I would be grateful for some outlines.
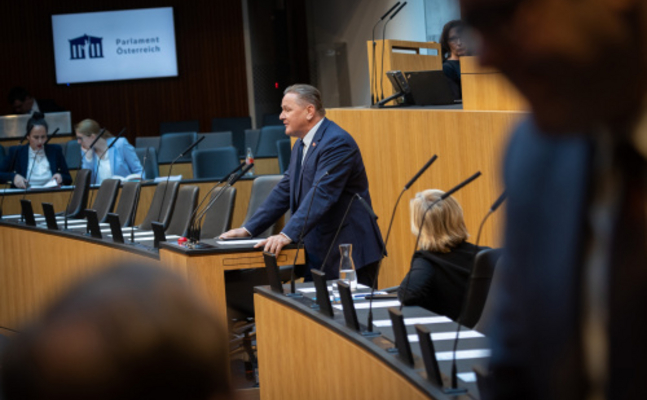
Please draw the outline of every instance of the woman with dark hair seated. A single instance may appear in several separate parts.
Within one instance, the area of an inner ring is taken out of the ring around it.
[[[460,57],[469,55],[469,50],[464,34],[467,29],[466,25],[463,21],[457,20],[447,22],[444,27],[440,37],[440,41],[443,60],[443,71],[445,75],[450,81],[454,95],[456,99],[462,99],[461,73],[460,64]]]
[[[23,146],[15,146],[11,147],[0,168],[0,182],[9,182],[15,187],[24,189],[30,186],[42,186],[54,180],[57,185],[66,184],[71,184],[72,180],[60,145],[54,144],[45,144],[47,138],[48,126],[43,114],[36,112],[28,121],[26,128],[28,144]]]
[[[471,272],[476,254],[488,247],[478,247],[466,241],[469,236],[464,222],[462,209],[458,202],[451,196],[437,203],[427,212],[428,208],[443,195],[443,191],[431,189],[417,194],[410,202],[412,233],[417,236],[420,232],[419,250],[414,253],[411,263],[411,270],[401,283],[398,295],[401,302],[405,305],[417,305],[455,320],[460,316],[463,300],[467,291]],[[422,224],[422,231],[418,230]]]

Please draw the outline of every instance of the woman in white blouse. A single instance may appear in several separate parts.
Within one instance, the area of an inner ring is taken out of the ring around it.
[[[51,183],[70,185],[72,181],[62,150],[61,146],[56,144],[46,144],[48,127],[43,115],[36,111],[27,123],[27,145],[11,147],[0,168],[0,182],[11,183],[13,187],[22,188],[27,188],[31,186],[42,186]]]

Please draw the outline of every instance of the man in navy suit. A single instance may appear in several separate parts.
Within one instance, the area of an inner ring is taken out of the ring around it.
[[[647,369],[647,261],[646,209],[647,155],[647,3],[643,0],[461,0],[462,16],[482,35],[481,61],[499,68],[528,99],[534,115],[517,129],[511,140],[505,163],[505,180],[508,191],[505,253],[499,290],[493,293],[495,305],[489,335],[492,341],[490,393],[483,398],[510,399],[632,399],[645,398]]]
[[[371,202],[365,168],[357,145],[352,137],[335,123],[325,118],[325,112],[319,91],[310,85],[298,84],[285,89],[280,119],[285,123],[287,136],[298,138],[293,148],[289,167],[283,178],[245,226],[225,233],[221,237],[225,238],[253,236],[264,231],[290,209],[293,215],[280,234],[272,236],[256,245],[268,252],[278,254],[285,245],[298,241],[302,232],[307,256],[307,264],[310,269],[321,267],[338,228],[353,196],[359,194],[370,206]],[[349,243],[353,245],[353,259],[358,272],[358,282],[371,285],[383,250],[383,241],[377,224],[358,201],[354,201],[325,266],[326,277],[330,279],[338,277],[340,255],[338,244]],[[353,151],[358,152],[333,170],[329,169]]]

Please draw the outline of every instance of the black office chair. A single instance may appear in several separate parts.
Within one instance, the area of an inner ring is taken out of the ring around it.
[[[0,145],[0,165],[2,165],[4,161],[6,154],[4,146]]]
[[[184,132],[200,132],[200,125],[199,120],[186,120],[184,121],[178,121],[162,122],[160,125],[160,135],[162,136],[169,133]]]
[[[233,146],[237,149],[239,157],[244,157],[246,153],[245,136],[245,129],[252,129],[252,124],[251,117],[245,117],[214,118],[212,120],[211,130],[215,132],[224,131],[228,131],[232,132]]]
[[[474,266],[470,278],[469,286],[459,323],[472,329],[480,319],[489,291],[496,264],[502,253],[502,249],[487,249],[479,252],[476,256],[474,262]]]
[[[205,214],[200,237],[202,239],[209,239],[214,238],[231,229],[231,224],[233,216],[236,194],[236,187],[230,187],[226,189],[217,189],[212,192],[211,199],[215,198],[221,190],[227,190]]]
[[[182,132],[180,133],[168,133],[162,136],[160,140],[160,146],[158,154],[158,163],[170,163],[185,149],[195,142],[197,138],[196,132]],[[187,154],[178,160],[180,162],[191,162],[191,154]]]
[[[196,148],[198,150],[218,148],[227,147],[234,147],[233,138],[232,132],[228,131],[221,132],[212,132],[199,134],[205,138],[200,142]],[[238,152],[235,153],[238,155]]]
[[[291,155],[291,143],[290,139],[283,139],[276,142],[277,149],[278,153],[278,158],[279,166],[281,174],[285,173],[289,167]]]
[[[240,164],[236,149],[231,146],[227,147],[200,150],[195,150],[192,154],[193,177],[196,179],[208,178],[219,179],[223,178]]]
[[[152,230],[151,222],[160,222],[166,230],[167,227],[173,212],[174,205],[178,190],[179,182],[175,181],[168,181],[168,189],[165,189],[167,182],[163,181],[158,184],[153,197],[149,210],[142,223],[137,228],[141,230]],[[162,197],[164,198],[162,202]]]
[[[75,185],[69,205],[65,212],[60,213],[57,215],[65,215],[67,212],[68,218],[83,218],[85,209],[87,208],[91,174],[91,170],[87,169],[80,169],[77,173],[75,181]]]
[[[117,196],[121,181],[117,179],[107,179],[102,182],[98,191],[97,191],[95,200],[91,208],[97,212],[97,219],[99,223],[105,222],[108,213],[112,212]]]
[[[244,220],[243,225],[248,221],[249,221],[256,211],[269,195],[273,189],[283,177],[282,175],[264,175],[262,176],[258,176],[254,179],[247,211],[246,216]],[[274,232],[274,224],[265,231],[255,237],[262,238],[271,236]]]
[[[82,155],[80,146],[76,139],[67,142],[65,146],[65,160],[67,165],[69,169],[77,169],[81,163],[81,159]]]
[[[498,260],[492,276],[489,290],[479,319],[474,328],[476,330],[486,335],[491,334],[493,310],[494,304],[496,304],[498,300],[499,291],[502,285],[501,278],[502,264],[507,260],[502,255]]]
[[[197,205],[199,193],[199,189],[197,186],[189,185],[184,185],[179,190],[171,219],[166,230],[166,234],[171,235],[185,236],[189,226],[191,216]]]
[[[137,137],[135,141],[135,148],[144,148],[153,147],[157,153],[159,153],[160,145],[160,136],[147,136],[143,137]]]
[[[143,178],[147,180],[157,178],[159,175],[159,167],[158,163],[157,152],[154,147],[150,147],[146,148],[136,148],[135,150],[141,164],[144,169],[144,174]],[[146,160],[143,158],[146,157]]]
[[[258,143],[256,148],[255,157],[278,157],[278,153],[276,143],[278,141],[286,138],[284,126],[264,126],[260,132]]]
[[[115,212],[119,217],[119,222],[122,227],[130,226],[132,213],[134,212],[134,203],[141,188],[141,182],[125,182],[122,187],[120,199]]]

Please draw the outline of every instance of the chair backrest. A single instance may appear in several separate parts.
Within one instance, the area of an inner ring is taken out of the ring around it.
[[[479,252],[475,258],[465,302],[460,319],[460,323],[465,326],[472,328],[476,325],[479,320],[489,293],[492,277],[498,260],[502,253],[502,249],[487,249]]]
[[[197,136],[196,132],[182,132],[180,133],[168,133],[162,136],[160,140],[160,146],[158,156],[158,163],[170,163],[183,151],[196,141]],[[186,155],[177,161],[184,162],[191,161],[191,154],[186,154]]]
[[[91,170],[87,169],[81,169],[77,172],[75,185],[70,203],[66,210],[66,212],[69,218],[82,218],[84,214],[84,210],[87,208],[89,187],[90,186]]]
[[[79,144],[76,139],[68,141],[65,145],[65,160],[67,165],[69,169],[77,169],[81,163],[81,148]]]
[[[101,223],[105,221],[108,213],[112,212],[117,197],[119,186],[121,182],[117,179],[107,179],[102,182],[98,191],[94,202],[91,208],[97,212],[97,220]]]
[[[4,146],[0,145],[0,165],[2,165],[6,156],[6,154]]]
[[[159,167],[156,148],[152,147],[146,148],[135,148],[136,153],[144,169],[144,179],[153,179],[159,177]],[[144,162],[144,157],[146,159]]]
[[[255,157],[277,157],[278,153],[276,143],[278,141],[286,138],[284,126],[264,126],[261,130],[256,151],[254,154]]]
[[[119,222],[122,227],[131,225],[130,220],[133,213],[134,203],[141,187],[141,182],[125,182],[122,187],[120,199],[115,212],[119,217]]]
[[[290,139],[283,139],[276,142],[277,149],[278,153],[278,158],[279,166],[281,174],[284,174],[289,167],[291,155],[291,143]]]
[[[260,135],[260,129],[249,129],[245,131],[245,142],[244,157],[247,153],[247,149],[251,149],[255,156],[256,153],[256,148],[257,148]]]
[[[215,132],[222,131],[231,131],[233,136],[233,145],[237,149],[239,157],[244,156],[246,151],[245,142],[245,129],[252,129],[252,124],[251,117],[246,117],[216,118],[212,118],[211,130]]]
[[[152,230],[151,222],[156,221],[162,223],[166,228],[173,212],[174,205],[178,190],[179,182],[175,181],[163,181],[158,184],[156,189],[150,206],[148,212],[143,221],[138,227],[142,230]],[[168,190],[166,188],[168,183]]]
[[[252,187],[250,198],[246,215],[243,225],[253,216],[256,211],[269,195],[274,188],[283,177],[282,175],[263,175],[255,177]],[[275,226],[273,225],[267,229],[267,230],[256,236],[261,238],[270,236],[273,232]]]
[[[160,123],[160,135],[164,135],[169,133],[184,132],[200,132],[200,125],[199,120],[186,120],[184,121],[174,121],[164,122]]]
[[[264,114],[263,116],[262,127],[269,126],[275,126],[279,125],[283,126],[283,122],[280,119],[280,113],[273,113],[271,114]]]
[[[226,189],[218,188],[212,192],[211,198],[216,197],[221,190],[226,190],[213,206],[205,214],[200,239],[214,238],[231,229],[231,224],[233,216],[236,194],[236,187],[230,187]]]
[[[197,150],[208,149],[226,147],[233,147],[233,143],[232,132],[228,131],[224,131],[222,132],[217,132],[203,133],[200,135],[205,137],[196,148]]]
[[[235,147],[229,147],[199,150],[193,151],[192,158],[193,176],[195,179],[208,178],[220,179],[237,167],[240,164]]]
[[[153,147],[157,153],[159,153],[160,143],[160,136],[147,136],[143,137],[137,137],[135,141],[135,148],[144,148]]]
[[[197,205],[199,190],[198,186],[188,185],[184,185],[179,190],[175,204],[173,214],[166,230],[166,234],[173,235],[186,236],[187,228],[188,230],[191,215]]]

